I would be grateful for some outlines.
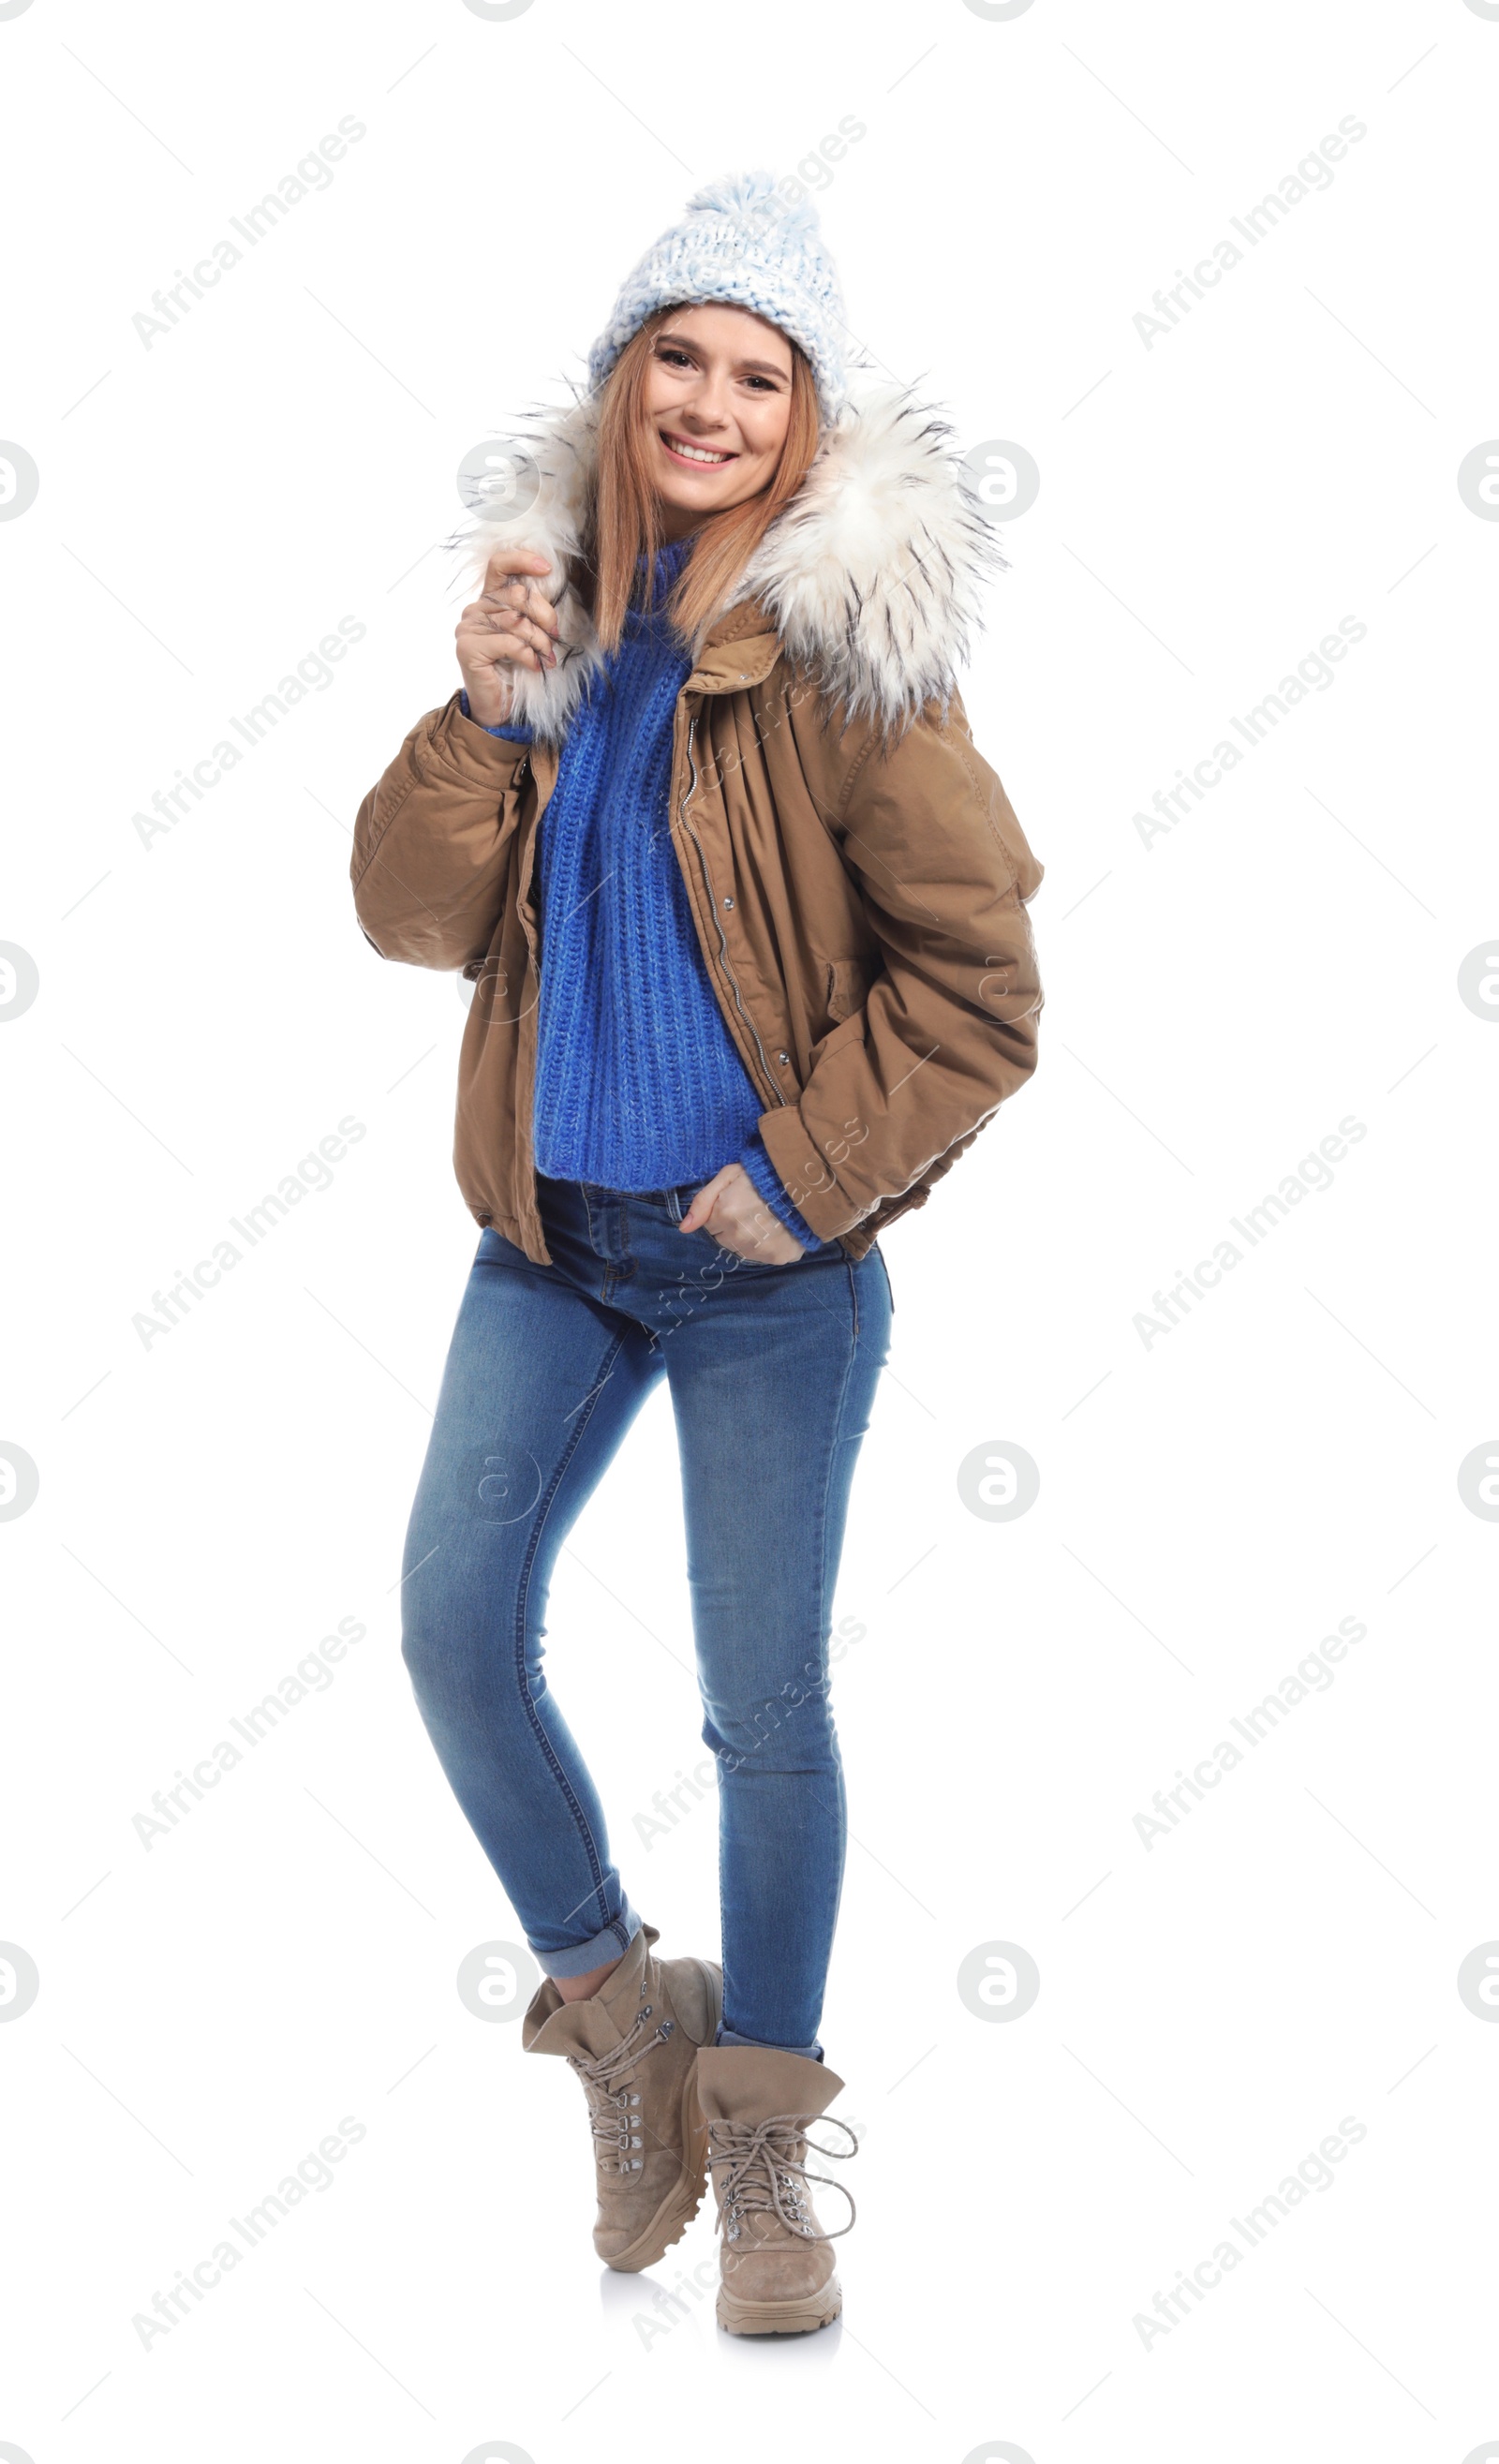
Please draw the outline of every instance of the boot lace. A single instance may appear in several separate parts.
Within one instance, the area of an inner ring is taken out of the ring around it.
[[[851,2143],[847,2149],[827,2148],[803,2138],[805,2118],[788,2115],[769,2118],[758,2123],[710,2120],[710,2168],[723,2167],[720,2222],[727,2241],[738,2241],[750,2212],[772,2213],[785,2229],[809,2241],[829,2241],[850,2231],[857,2215],[852,2194],[832,2178],[808,2171],[796,2153],[799,2145],[825,2158],[845,2162],[858,2152],[858,2139],[849,2123],[827,2114],[819,2119],[844,2131]],[[848,2201],[850,2211],[847,2224],[834,2233],[817,2231],[811,2220],[806,2187],[814,2182],[834,2189]]]
[[[659,2022],[652,2034],[642,2042],[644,2028],[652,2015],[653,2005],[643,2004],[631,2028],[613,2050],[595,2058],[570,2054],[566,2059],[582,2079],[588,2101],[597,2166],[601,2172],[626,2174],[643,2167],[642,2138],[638,2134],[640,2095],[628,2084],[638,2063],[674,2032],[675,2022],[670,2018]]]

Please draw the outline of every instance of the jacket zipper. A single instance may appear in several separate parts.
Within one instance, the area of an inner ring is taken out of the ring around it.
[[[697,850],[710,908],[718,938],[722,966],[733,989],[736,1005],[754,1041],[764,1074],[765,1083],[771,1086],[778,1103],[785,1105],[788,1101],[770,1071],[764,1048],[754,1022],[746,1010],[729,960],[727,942],[720,920],[701,842],[688,816],[687,808],[698,781],[693,750],[697,713],[694,712],[690,720],[687,754],[691,774],[690,783],[679,804],[679,817]]]

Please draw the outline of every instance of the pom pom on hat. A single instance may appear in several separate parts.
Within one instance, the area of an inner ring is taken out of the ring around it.
[[[841,292],[811,197],[785,198],[771,172],[761,169],[723,175],[703,185],[689,200],[684,219],[660,235],[626,279],[605,331],[594,343],[588,359],[589,383],[598,387],[631,337],[659,307],[713,300],[746,308],[776,325],[804,350],[811,365],[823,416],[830,421],[840,408],[846,389],[845,322]]]
[[[808,192],[793,199],[779,194],[772,173],[762,169],[725,174],[705,184],[687,201],[687,213],[718,212],[747,220],[758,213],[774,213],[786,231],[818,247],[822,242],[816,207]]]

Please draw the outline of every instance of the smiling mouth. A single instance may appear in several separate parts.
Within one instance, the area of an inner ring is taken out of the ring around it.
[[[691,444],[688,440],[661,431],[660,435],[664,449],[675,459],[690,467],[703,469],[723,467],[738,457],[732,453],[721,452]]]

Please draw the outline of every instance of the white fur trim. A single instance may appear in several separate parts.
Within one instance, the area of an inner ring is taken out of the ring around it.
[[[932,698],[946,705],[981,619],[981,587],[1005,562],[943,419],[905,387],[881,384],[857,394],[826,431],[802,488],[767,532],[728,605],[754,599],[763,606],[791,663],[811,671],[829,700],[897,732]],[[555,671],[516,671],[516,720],[559,742],[604,653],[576,592],[561,584],[565,558],[576,552],[596,454],[597,398],[585,395],[560,413],[537,413],[531,425],[511,430],[511,442],[533,455],[540,478],[537,501],[522,517],[487,520],[451,541],[479,577],[497,546],[532,547],[553,559],[553,574],[538,583],[558,607],[563,653]]]

